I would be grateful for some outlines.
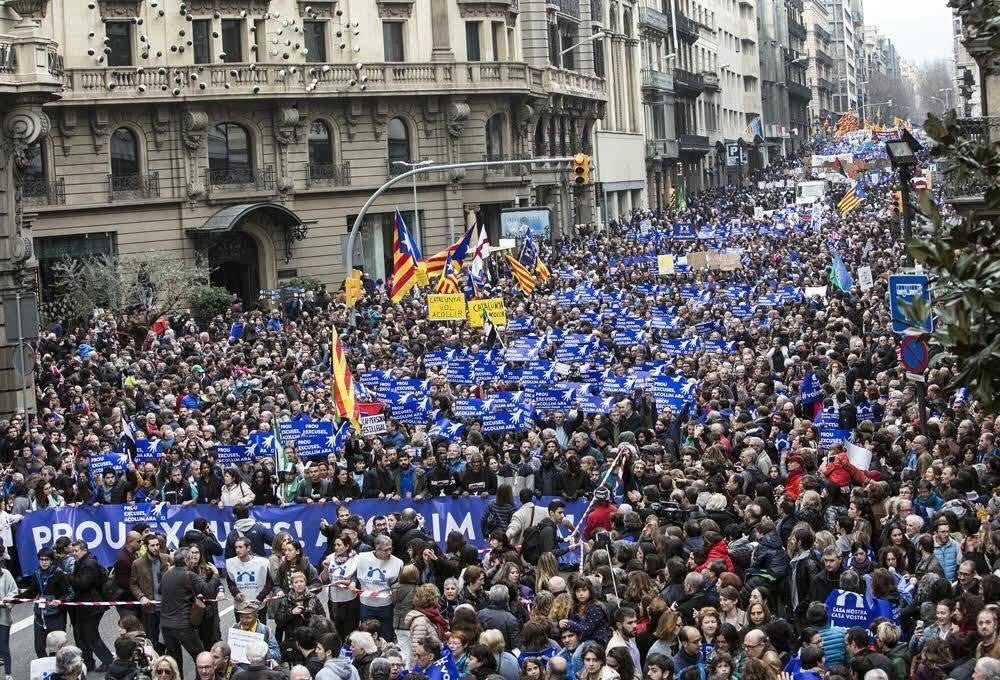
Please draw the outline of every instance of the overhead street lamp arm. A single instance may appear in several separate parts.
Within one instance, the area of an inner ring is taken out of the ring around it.
[[[588,42],[602,39],[606,37],[608,33],[601,31],[587,37],[571,46],[562,50],[559,54],[561,56]]]

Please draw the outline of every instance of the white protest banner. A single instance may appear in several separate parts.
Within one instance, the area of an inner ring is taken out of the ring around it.
[[[662,276],[673,275],[675,270],[674,265],[674,256],[670,254],[662,254],[657,256],[658,271],[658,275]]]
[[[763,206],[754,206],[754,219],[762,219],[764,216],[764,210]]]
[[[865,471],[869,469],[872,457],[872,452],[860,446],[858,446],[850,442],[846,442],[847,455],[850,462],[860,470]]]
[[[866,265],[859,268],[857,272],[859,285],[861,290],[864,291],[870,290],[873,286],[873,276],[871,267]]]
[[[231,658],[234,663],[249,663],[247,656],[247,650],[250,644],[257,642],[265,642],[265,638],[263,633],[252,632],[243,630],[238,628],[230,628],[228,632],[228,641],[231,651]]]
[[[804,290],[805,296],[807,298],[811,298],[815,296],[825,299],[827,295],[827,286],[806,286]]]
[[[361,431],[362,436],[384,434],[387,430],[385,416],[384,414],[377,414],[373,415],[360,417]]]

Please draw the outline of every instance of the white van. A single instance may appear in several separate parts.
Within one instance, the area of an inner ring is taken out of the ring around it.
[[[796,205],[810,205],[818,200],[822,199],[829,189],[829,182],[826,180],[813,180],[811,181],[801,181],[797,183],[795,201]]]

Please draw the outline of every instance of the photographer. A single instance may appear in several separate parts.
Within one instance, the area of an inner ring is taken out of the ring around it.
[[[144,651],[141,646],[134,638],[127,636],[121,636],[114,642],[115,657],[109,666],[105,676],[106,680],[137,680],[150,677],[149,663]]]

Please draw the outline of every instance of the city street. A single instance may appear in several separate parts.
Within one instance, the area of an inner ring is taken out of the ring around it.
[[[18,680],[29,678],[29,665],[35,657],[33,642],[33,624],[32,605],[27,603],[16,605],[13,609],[13,622],[10,642],[13,666],[11,675]],[[118,636],[117,628],[118,616],[117,611],[109,610],[101,620],[101,636],[113,653],[113,642]],[[230,600],[224,600],[221,609],[221,626],[225,640],[225,631],[234,624],[233,607]],[[185,680],[194,678],[194,666],[189,657],[185,657]],[[105,677],[102,673],[91,672],[86,676],[91,680]],[[72,624],[69,626],[70,643],[73,644]]]

